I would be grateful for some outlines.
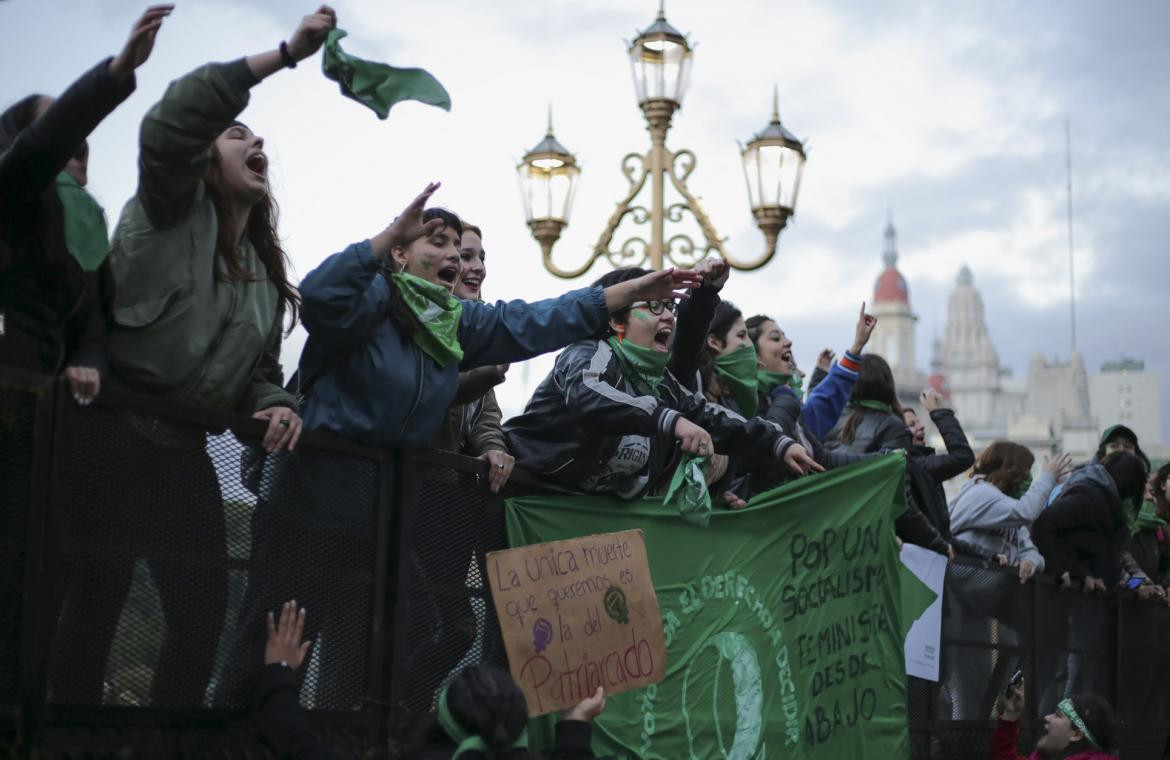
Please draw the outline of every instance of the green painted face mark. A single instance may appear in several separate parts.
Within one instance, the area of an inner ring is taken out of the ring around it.
[[[631,309],[631,315],[644,322],[654,321],[658,318],[647,310],[639,309]]]
[[[606,591],[603,597],[603,605],[608,615],[620,624],[628,624],[629,620],[628,609],[625,594],[621,589],[615,586],[610,586]]]

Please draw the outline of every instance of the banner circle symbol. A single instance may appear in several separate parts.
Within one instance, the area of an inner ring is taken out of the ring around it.
[[[750,760],[758,747],[763,729],[763,681],[757,653],[751,642],[743,634],[726,630],[707,639],[689,663],[684,675],[682,694],[682,709],[691,759],[706,756],[696,753],[695,734],[707,732],[693,730],[691,712],[687,692],[696,688],[690,684],[695,666],[708,648],[714,649],[717,654],[714,670],[714,681],[710,694],[712,715],[719,752],[727,760]],[[736,724],[730,748],[724,746],[724,733],[719,716],[720,678],[725,663],[730,666],[735,705]]]

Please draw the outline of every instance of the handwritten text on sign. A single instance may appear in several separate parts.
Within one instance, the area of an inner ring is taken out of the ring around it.
[[[571,707],[603,686],[607,695],[633,690],[662,680],[666,671],[666,655],[660,611],[649,572],[642,530],[627,530],[488,553],[487,570],[511,671],[525,693],[531,717]]]

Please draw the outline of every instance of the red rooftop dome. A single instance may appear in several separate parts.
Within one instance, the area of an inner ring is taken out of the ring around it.
[[[895,301],[909,304],[908,289],[906,279],[891,265],[882,271],[875,285],[874,302],[887,301]]]

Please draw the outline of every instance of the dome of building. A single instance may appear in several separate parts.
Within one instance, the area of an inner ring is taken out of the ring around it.
[[[905,278],[894,267],[887,267],[879,276],[875,284],[874,301],[896,301],[904,303],[909,303],[908,287]]]

